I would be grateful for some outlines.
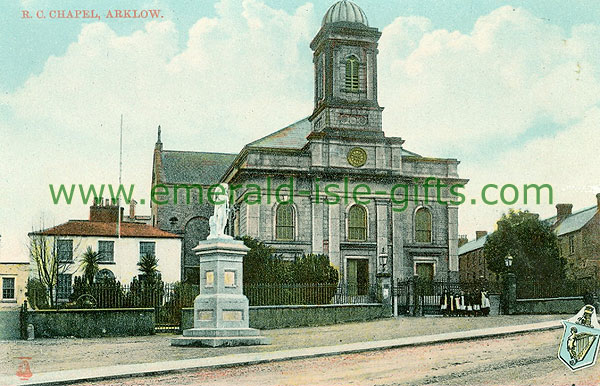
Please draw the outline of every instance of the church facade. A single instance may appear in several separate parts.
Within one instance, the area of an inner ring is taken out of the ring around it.
[[[378,104],[377,79],[378,29],[369,27],[366,15],[355,3],[343,0],[332,5],[325,15],[321,28],[311,43],[314,67],[314,108],[310,116],[249,144],[239,154],[189,153],[175,161],[174,152],[162,151],[162,142],[155,147],[153,184],[193,184],[205,187],[220,182],[229,183],[232,194],[232,209],[229,233],[235,236],[246,235],[260,239],[288,258],[310,253],[327,255],[345,283],[352,284],[374,283],[377,273],[388,272],[394,279],[406,279],[417,275],[434,280],[458,280],[458,206],[452,204],[457,197],[451,187],[462,186],[468,182],[457,175],[458,160],[425,157],[404,149],[402,138],[385,136],[382,126],[383,107]],[[153,224],[164,230],[184,235],[182,256],[185,276],[193,277],[195,260],[188,249],[208,234],[209,203],[196,206],[170,203],[166,205],[153,205]],[[200,158],[213,160],[209,168],[202,168]],[[181,178],[168,177],[177,170]],[[387,256],[386,265],[382,265],[381,255]]]

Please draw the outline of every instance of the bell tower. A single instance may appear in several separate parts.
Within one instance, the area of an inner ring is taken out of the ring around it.
[[[367,17],[360,7],[348,0],[341,0],[332,5],[324,16],[321,28],[311,43],[313,54],[315,81],[314,109],[310,119],[313,133],[321,132],[342,135],[383,136],[381,118],[383,108],[379,106],[377,98],[377,67],[378,41],[381,35],[378,29],[369,27]]]

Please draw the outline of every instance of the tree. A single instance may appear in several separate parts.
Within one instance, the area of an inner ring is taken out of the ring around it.
[[[137,264],[139,270],[142,274],[143,281],[148,283],[152,283],[156,282],[159,277],[158,264],[158,260],[154,254],[150,253],[145,253]]]
[[[266,245],[261,241],[245,235],[242,239],[245,245],[250,249],[244,258],[243,265],[243,281],[244,285],[255,284],[261,284],[276,283],[281,284],[291,282],[290,274],[290,270],[287,264],[285,263],[280,255],[275,254],[275,249]]]
[[[81,262],[80,267],[83,271],[83,276],[88,285],[92,285],[95,277],[99,270],[99,263],[101,262],[102,258],[99,252],[93,251],[89,245],[84,253],[83,253]]]
[[[539,220],[537,215],[524,211],[510,210],[508,214],[504,214],[497,224],[498,230],[487,237],[483,252],[490,270],[498,274],[506,272],[505,258],[510,254],[513,258],[512,271],[516,276],[517,282],[534,281],[561,282],[564,278],[564,260],[559,256],[558,241],[549,224]]]
[[[309,254],[295,259],[292,268],[292,277],[295,282],[300,283],[313,283],[337,285],[339,280],[339,275],[337,270],[330,263],[328,256],[321,254]]]
[[[72,264],[72,260],[61,260],[57,248],[57,240],[55,236],[49,236],[43,234],[39,231],[29,233],[29,242],[28,247],[31,259],[35,266],[36,278],[45,289],[47,298],[51,307],[55,307],[56,297],[56,290],[59,275],[65,273]]]

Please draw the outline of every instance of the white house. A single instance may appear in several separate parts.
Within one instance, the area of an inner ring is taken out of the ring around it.
[[[137,264],[141,256],[147,253],[155,254],[158,260],[158,266],[163,282],[170,283],[181,279],[181,236],[170,233],[140,222],[118,221],[119,213],[123,219],[123,208],[105,203],[101,200],[90,207],[89,220],[73,220],[41,231],[29,233],[31,237],[42,236],[51,238],[49,245],[55,248],[60,266],[58,280],[58,299],[67,299],[75,276],[82,275],[81,257],[88,247],[100,253],[102,258],[97,277],[113,277],[123,284],[128,284],[140,274]],[[32,261],[31,275],[35,277],[37,273],[35,261]]]

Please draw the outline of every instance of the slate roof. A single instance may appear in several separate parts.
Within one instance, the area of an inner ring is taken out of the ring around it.
[[[464,244],[460,247],[458,249],[458,255],[460,255],[479,249],[483,247],[487,239],[488,235],[485,235],[476,240],[471,241]]]
[[[307,117],[273,133],[248,144],[247,147],[262,148],[293,149],[302,149],[306,144],[308,142],[306,138],[311,132],[311,124]]]
[[[29,235],[64,236],[89,236],[112,237],[117,237],[117,223],[113,222],[100,222],[84,220],[71,220],[67,222],[39,232],[33,232]],[[146,224],[121,222],[121,237],[154,238],[181,238],[181,236],[161,230]]]
[[[580,229],[590,221],[597,212],[597,207],[595,204],[594,206],[582,209],[573,213],[560,222],[554,231],[558,236],[560,236],[576,231]]]
[[[273,133],[268,135],[248,144],[247,148],[264,148],[301,150],[308,142],[307,137],[311,132],[311,124],[307,117]],[[402,149],[402,156],[414,156],[421,157],[419,154]]]
[[[161,174],[163,183],[172,184],[192,184],[209,185],[217,183],[236,157],[238,154],[206,152],[176,151],[166,150],[161,152]]]

